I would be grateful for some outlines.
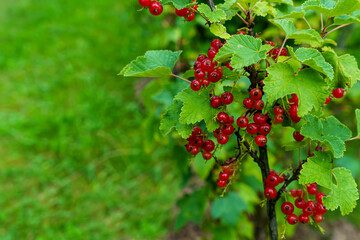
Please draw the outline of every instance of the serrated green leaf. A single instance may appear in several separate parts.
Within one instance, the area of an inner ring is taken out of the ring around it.
[[[285,35],[288,36],[296,32],[296,28],[292,20],[286,19],[278,19],[276,20],[270,20],[270,22],[271,22],[282,30]]]
[[[215,164],[215,160],[213,158],[209,160],[204,160],[201,153],[200,153],[193,159],[192,164],[192,166],[194,170],[201,179],[206,180],[213,168]]]
[[[165,5],[168,4],[172,4],[175,8],[180,9],[181,9],[191,6],[191,0],[162,0],[161,3]]]
[[[169,106],[168,107],[162,117],[160,124],[160,130],[163,135],[169,134],[175,127],[178,132],[182,138],[186,139],[187,138],[191,135],[193,129],[193,125],[185,124],[180,123],[179,120],[182,106],[183,106],[182,102],[178,101],[175,101],[174,103]]]
[[[338,1],[332,0],[309,0],[302,4],[302,8],[304,9],[308,9],[316,11],[325,15],[328,17],[333,17],[352,13],[353,12],[360,9],[360,1],[358,0],[336,0]]]
[[[327,62],[326,62],[324,58],[318,50],[311,48],[300,48],[295,51],[297,52],[293,52],[292,48],[288,46],[289,52],[290,54],[299,61],[320,72],[321,73],[325,74],[327,76],[332,80],[334,76],[334,72],[332,66]]]
[[[180,119],[180,123],[185,124],[194,124],[204,120],[206,124],[208,131],[213,131],[219,126],[215,118],[217,114],[220,110],[213,108],[210,104],[210,100],[209,93],[205,89],[200,92],[194,92],[190,87],[185,89],[181,92],[175,96],[175,100],[179,100],[183,102],[183,106],[181,110]]]
[[[325,39],[324,40],[324,44],[330,44],[334,46],[337,46],[337,42],[332,39],[327,38]]]
[[[236,4],[236,0],[224,0],[226,1],[222,4],[217,4],[216,7],[224,11],[226,15],[226,18],[223,20],[228,20],[232,19],[233,15],[234,17],[238,11],[238,8]]]
[[[213,23],[212,25],[211,23],[210,29],[211,33],[215,34],[214,35],[224,39],[229,39],[230,37],[230,33],[229,35],[226,31],[226,27],[223,25],[219,23]]]
[[[231,226],[233,226],[238,222],[240,214],[242,211],[246,210],[246,205],[244,201],[234,192],[229,192],[225,197],[216,199],[212,204],[211,209],[211,214],[214,219],[221,219],[221,221]]]
[[[298,112],[299,116],[302,116],[313,109],[317,109],[322,106],[328,95],[327,85],[324,79],[314,70],[308,68],[302,70],[295,74],[293,69],[288,63],[277,63],[267,69],[269,74],[267,78],[264,79],[264,91],[269,102],[272,103],[278,99],[294,93],[299,97],[299,105]]]
[[[201,13],[206,16],[211,23],[218,22],[219,22],[222,20],[226,19],[226,13],[221,9],[216,8],[214,11],[211,11],[211,9],[207,4],[203,4],[203,3],[198,5],[198,9],[197,10]]]
[[[325,143],[325,145],[329,147],[330,151],[334,154],[335,158],[339,158],[343,156],[343,153],[346,149],[344,141],[349,139],[351,136],[351,131],[344,125],[338,120],[332,116],[322,119],[312,115],[308,115],[303,118],[307,121],[301,128],[301,134],[312,139],[312,140],[316,140]]]
[[[357,122],[357,132],[358,130],[357,134],[359,134],[356,136],[360,136],[360,109],[356,109],[355,111]]]
[[[268,0],[268,2],[273,3],[273,2],[276,3],[282,3],[290,5],[293,5],[293,1],[291,0]]]
[[[256,39],[253,37],[246,35],[233,35],[227,42],[219,51],[215,58],[216,61],[223,61],[231,56],[231,66],[235,69],[242,70],[243,67],[248,66],[261,60],[265,58],[267,50],[262,49],[262,44],[260,39]]]
[[[358,16],[342,15],[340,16],[338,16],[334,18],[334,25],[338,25],[349,24],[355,23],[359,24],[360,22],[360,18]]]
[[[305,141],[299,141],[301,142],[296,141],[292,141],[292,142],[287,143],[282,146],[283,147],[285,151],[292,151],[297,149],[306,147],[308,143]]]
[[[182,51],[175,52],[167,50],[161,50],[155,51],[147,51],[144,56],[138,57],[122,69],[122,71],[118,74],[127,77],[162,77],[171,75],[174,66],[178,58]]]
[[[356,207],[356,202],[359,198],[359,194],[357,190],[357,186],[354,180],[350,171],[344,168],[336,168],[332,169],[332,160],[331,155],[327,152],[315,152],[315,156],[309,158],[307,162],[303,166],[299,179],[299,183],[306,184],[315,182],[319,185],[331,190],[330,194],[323,200],[326,207],[330,210],[334,210],[339,207],[342,214],[343,215],[349,214]]]
[[[271,6],[268,2],[257,2],[253,10],[254,13],[259,16],[263,16],[264,17],[268,15],[275,16],[277,12],[275,8]]]
[[[305,16],[305,11],[300,7],[296,7],[289,5],[280,5],[278,8],[278,10],[275,17],[277,19],[294,18],[301,18]]]
[[[308,44],[313,47],[319,47],[323,45],[324,41],[323,39],[318,32],[313,29],[307,29],[309,30],[305,30],[297,31],[287,37],[290,39],[294,39],[295,40],[295,44]]]

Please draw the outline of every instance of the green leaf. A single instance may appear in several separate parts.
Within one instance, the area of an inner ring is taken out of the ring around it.
[[[212,25],[211,23],[210,29],[211,33],[215,34],[214,35],[224,39],[229,39],[230,37],[230,33],[229,35],[226,31],[226,27],[223,25],[219,23],[213,23]]]
[[[216,199],[213,203],[211,207],[211,214],[214,219],[221,219],[221,221],[231,226],[233,226],[238,222],[241,212],[243,212],[247,207],[244,201],[239,197],[237,193],[233,192],[229,192],[226,197]]]
[[[179,100],[183,102],[183,106],[181,110],[180,119],[180,123],[185,124],[194,124],[204,120],[206,124],[208,131],[214,131],[218,126],[216,119],[216,115],[221,110],[211,107],[209,93],[204,89],[200,92],[195,92],[189,87],[181,92],[175,96],[175,100]]]
[[[288,36],[296,32],[296,28],[292,20],[286,19],[278,19],[276,20],[270,20],[270,22],[271,22],[282,30],[285,35]]]
[[[211,23],[218,22],[219,22],[222,20],[226,19],[226,13],[221,9],[216,8],[214,11],[211,11],[210,7],[206,4],[201,3],[203,4],[198,5],[198,11],[207,17]]]
[[[181,136],[181,137],[185,139],[189,137],[191,134],[193,129],[193,125],[183,124],[179,122],[180,115],[182,106],[183,106],[182,102],[178,101],[175,101],[174,103],[169,106],[168,107],[162,117],[160,124],[160,130],[163,135],[167,135],[168,134],[175,128]]]
[[[293,51],[291,47],[288,47],[289,51],[290,54],[299,61],[320,72],[321,73],[325,74],[327,76],[332,80],[334,76],[334,72],[332,66],[327,62],[326,62],[324,58],[318,50],[311,48],[298,48],[295,53]]]
[[[268,2],[273,3],[273,2],[278,3],[282,3],[290,5],[293,5],[293,1],[291,0],[268,0]]]
[[[294,18],[303,18],[305,15],[305,11],[300,7],[296,7],[289,5],[282,5],[278,7],[278,10],[275,17],[277,19]]]
[[[299,116],[302,116],[313,109],[318,109],[323,105],[328,95],[327,85],[324,79],[315,70],[307,68],[302,70],[295,74],[293,69],[288,63],[277,63],[267,69],[269,74],[267,78],[264,79],[264,91],[269,102],[272,103],[278,99],[294,93],[299,97],[299,105],[298,112]]]
[[[277,12],[275,8],[271,6],[268,2],[258,2],[255,6],[253,10],[253,12],[257,15],[265,17],[269,14],[269,15],[274,16],[275,16]]]
[[[360,109],[356,109],[355,111],[357,122],[357,126],[358,134],[357,132],[358,135],[356,136],[360,136]]]
[[[360,19],[359,17],[360,15],[357,10],[356,12],[358,13],[354,16],[355,15],[344,15],[338,16],[334,18],[334,25],[339,25],[355,23],[359,24],[360,23]]]
[[[330,210],[334,210],[340,207],[341,214],[344,215],[349,214],[356,207],[356,202],[359,198],[359,194],[357,188],[356,182],[354,180],[350,171],[344,168],[336,168],[332,169],[332,161],[331,154],[324,152],[315,152],[315,156],[309,158],[307,162],[303,166],[299,180],[299,184],[306,184],[315,182],[320,185],[331,190],[330,194],[324,199],[324,203],[326,207]]]
[[[174,66],[178,58],[182,51],[175,52],[167,50],[159,50],[157,51],[147,51],[144,56],[138,57],[122,69],[119,75],[122,75],[126,77],[162,77],[171,75]]]
[[[349,139],[351,136],[351,131],[344,125],[338,120],[332,116],[322,119],[312,115],[308,115],[303,118],[307,121],[301,128],[301,134],[312,139],[312,140],[316,140],[326,144],[337,159],[343,156],[343,153],[346,149],[344,141]]]
[[[231,20],[233,16],[235,16],[238,11],[238,8],[236,4],[236,0],[224,0],[226,1],[222,4],[218,4],[216,5],[217,9],[220,9],[224,11],[226,15],[226,18],[223,20]]]
[[[161,3],[165,5],[168,4],[172,4],[175,8],[179,9],[183,9],[183,8],[191,6],[191,0],[162,0]]]
[[[349,14],[355,11],[360,9],[360,1],[358,0],[336,0],[338,1],[330,0],[309,0],[302,4],[302,8],[304,9],[308,9],[316,11],[325,15],[328,17],[340,16],[341,15]]]
[[[289,39],[293,39],[295,40],[295,44],[308,44],[312,47],[319,47],[323,45],[324,41],[323,39],[318,32],[313,29],[309,29],[307,30],[297,31],[288,36]]]
[[[227,42],[219,51],[215,58],[216,61],[223,61],[231,56],[231,66],[235,69],[242,70],[243,67],[248,66],[252,64],[257,62],[266,57],[267,49],[269,48],[262,48],[262,44],[260,39],[256,39],[253,37],[246,35],[235,35],[230,38]]]
[[[198,225],[200,225],[202,219],[206,209],[207,203],[207,198],[206,194],[204,190],[199,190],[194,192],[190,195],[186,195],[177,202],[177,206],[178,206],[180,210],[176,218],[175,225],[175,231],[177,231],[187,224],[187,223],[191,221]]]
[[[209,175],[215,164],[215,160],[213,158],[209,160],[204,160],[202,156],[202,154],[197,154],[197,156],[193,159],[192,164],[192,168],[193,166],[194,170],[201,179],[206,180],[206,179]]]

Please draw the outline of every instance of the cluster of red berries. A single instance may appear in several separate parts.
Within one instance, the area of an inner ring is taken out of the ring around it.
[[[284,109],[279,106],[277,106],[274,108],[274,112],[275,116],[274,119],[276,123],[282,123],[284,120]]]
[[[340,88],[336,88],[338,89],[334,89],[332,92],[333,97],[339,99],[343,97],[344,95],[344,89]],[[326,104],[330,103],[331,99],[331,98],[329,95],[326,99],[325,104]]]
[[[159,15],[163,12],[163,8],[162,4],[158,1],[146,0],[138,0],[139,4],[143,7],[149,7],[149,10],[151,14],[155,16]]]
[[[233,163],[229,163],[229,165],[226,161],[225,163],[226,164],[221,166],[222,170],[219,174],[219,178],[217,182],[217,185],[221,188],[225,187],[227,185],[227,181],[231,175],[233,175],[235,167]]]
[[[190,153],[194,155],[196,155],[201,151],[204,159],[207,160],[211,159],[212,155],[212,151],[214,150],[215,146],[214,142],[212,140],[208,139],[206,140],[201,128],[197,126],[195,126],[190,137],[186,139],[188,142],[186,145],[186,150]]]
[[[271,57],[275,60],[276,59],[278,54],[279,54],[279,56],[287,56],[288,53],[286,49],[284,48],[281,49],[281,53],[280,50],[280,48],[273,48],[268,52],[268,56],[273,56]],[[272,41],[268,41],[264,43],[270,45],[273,47],[275,47],[275,45]],[[279,53],[280,51],[280,54]]]
[[[229,116],[228,114],[224,112],[220,112],[217,116],[217,120],[220,125],[213,133],[214,137],[217,138],[218,143],[223,145],[227,143],[229,139],[229,135],[233,134],[234,130],[233,124],[234,122],[234,118],[233,116]]]
[[[307,186],[307,191],[309,195],[315,195],[315,201],[311,200],[306,201],[304,198],[304,192],[300,189],[292,189],[290,192],[292,197],[297,199],[293,202],[297,208],[302,210],[302,213],[298,216],[294,214],[294,205],[289,202],[284,202],[281,207],[281,211],[287,216],[287,222],[292,225],[296,224],[298,221],[303,224],[309,223],[309,219],[312,215],[315,221],[315,222],[319,223],[323,221],[323,215],[327,210],[322,201],[322,197],[327,196],[320,191],[319,193],[315,182]]]
[[[243,104],[246,109],[250,109],[254,108],[258,110],[262,110],[264,107],[264,103],[261,99],[263,95],[263,94],[262,90],[258,88],[255,88],[250,91],[250,97],[243,100]]]
[[[223,92],[225,93],[222,93],[221,97],[217,96],[216,95],[211,98],[210,103],[212,107],[217,108],[221,106],[222,104],[224,105],[228,105],[232,103],[233,101],[233,97],[232,93],[228,92]]]
[[[274,170],[270,170],[270,173],[264,182],[264,186],[265,190],[264,189],[264,194],[267,199],[273,199],[276,197],[277,193],[277,191],[275,187],[284,182],[285,180],[283,173],[280,177],[280,173],[276,173]]]
[[[223,70],[222,66],[216,67],[218,63],[213,61],[214,57],[215,57],[219,50],[223,45],[220,39],[214,39],[211,44],[206,56],[202,54],[198,56],[197,60],[194,64],[194,68],[195,72],[194,75],[196,79],[191,82],[191,86],[192,90],[196,91],[200,90],[202,86],[207,88],[211,82],[216,83],[222,78],[223,74]]]
[[[249,119],[247,117],[243,116],[242,116],[237,119],[237,123],[238,127],[243,128],[247,127],[246,128],[247,132],[252,135],[258,134],[255,138],[255,143],[259,146],[265,146],[267,142],[267,138],[266,135],[270,133],[271,129],[271,124],[267,123],[268,119],[268,116],[261,113],[262,112],[258,112],[254,114],[253,119],[254,123],[249,123]]]
[[[176,15],[180,17],[184,17],[185,20],[189,22],[193,20],[194,20],[195,16],[195,11],[197,11],[198,6],[196,3],[195,5],[189,8],[177,9],[175,9]],[[194,1],[196,0],[192,0],[192,4]]]

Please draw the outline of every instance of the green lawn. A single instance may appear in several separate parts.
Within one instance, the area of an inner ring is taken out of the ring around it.
[[[158,160],[163,153],[150,157],[144,153],[140,127],[143,123],[138,104],[139,96],[134,93],[135,83],[133,79],[122,79],[116,75],[127,62],[151,48],[160,48],[158,39],[151,38],[154,31],[161,31],[159,20],[144,13],[136,18],[138,6],[136,1],[103,0],[99,1],[46,0],[1,0],[0,5],[0,155],[0,239],[67,239],[153,239],[166,234],[170,216],[168,212],[172,209],[179,186],[179,180],[166,159]],[[168,184],[159,184],[165,180]]]

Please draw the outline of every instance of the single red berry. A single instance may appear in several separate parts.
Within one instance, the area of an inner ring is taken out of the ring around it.
[[[301,119],[301,117],[295,116],[291,116],[291,118],[294,123],[298,123]]]
[[[264,43],[270,45],[274,47],[275,46],[274,42],[270,41],[268,41]]]
[[[303,209],[306,205],[306,201],[302,198],[300,197],[296,199],[295,202],[295,206],[300,209]]]
[[[316,206],[316,211],[318,214],[322,214],[326,213],[327,210],[323,203],[319,202],[321,203],[317,203]]]
[[[274,109],[274,111],[275,115],[280,114],[284,114],[284,108],[283,110],[280,106],[276,106]]]
[[[206,55],[202,54],[198,56],[197,61],[201,62],[206,59]]]
[[[316,195],[316,201],[322,203],[322,198],[326,196],[324,193],[320,192],[319,191]]]
[[[299,197],[297,190],[298,189],[292,189],[291,191],[290,189],[291,196],[295,198],[295,197]]]
[[[199,152],[199,148],[196,146],[192,146],[190,153],[193,155],[197,155]]]
[[[214,96],[212,97],[210,102],[212,107],[217,108],[221,106],[221,98],[218,96]]]
[[[223,124],[222,132],[227,135],[231,135],[234,131],[234,127],[230,124],[225,124],[224,126]]]
[[[218,137],[222,132],[221,127],[218,128],[214,131],[213,132],[214,137],[217,138],[218,138]]]
[[[340,99],[338,98],[342,98],[344,94],[344,90],[341,88],[336,88],[338,89],[334,89],[332,92],[332,93],[334,97]]]
[[[298,105],[292,105],[289,109],[289,113],[291,117],[296,116],[297,116],[298,110]]]
[[[182,9],[175,9],[176,13],[177,16],[182,17],[186,16],[188,14],[189,10],[188,8],[184,8]]]
[[[254,114],[253,119],[256,124],[260,125],[266,123],[266,122],[268,118],[268,116],[263,114],[259,112],[258,112]]]
[[[310,195],[316,195],[316,194],[318,190],[316,184],[309,184],[311,185],[307,186],[307,190]]]
[[[264,194],[267,199],[274,199],[276,197],[277,193],[276,189],[273,187],[267,187],[266,189],[265,187]]]
[[[280,53],[280,56],[287,56],[288,53],[286,49],[284,48],[283,48]]]
[[[207,140],[203,143],[202,148],[203,150],[207,152],[210,152],[214,150],[215,146],[214,142],[211,140]]]
[[[314,210],[316,207],[316,203],[314,201],[310,200],[306,203],[306,207],[310,207]]]
[[[274,187],[276,187],[279,183],[279,179],[278,175],[274,174],[270,174],[270,176],[269,174],[266,180],[269,185],[269,186]],[[259,136],[261,136],[260,134]]]
[[[304,136],[302,134],[301,135],[299,131],[294,131],[293,134],[293,138],[297,141],[301,141],[306,137]]]
[[[305,214],[301,214],[300,216],[299,214],[299,222],[303,224],[305,224],[309,222],[309,216]]]
[[[201,84],[199,80],[193,80],[191,83],[191,89],[194,91],[199,91],[201,88]]]
[[[217,184],[220,188],[224,188],[227,184],[227,181],[225,180],[220,180],[220,178],[217,182]]]
[[[251,90],[250,93],[250,98],[254,100],[258,100],[261,99],[262,95],[262,91],[258,88],[255,88]]]
[[[205,160],[210,160],[212,158],[212,154],[209,152],[203,152],[203,154],[202,155]]]
[[[298,105],[299,100],[297,95],[296,94],[292,94],[292,96],[289,100],[289,103],[292,104]]]
[[[229,179],[230,176],[228,172],[220,172],[219,175],[219,179],[221,180],[225,180],[225,181]]]
[[[273,49],[271,53],[273,55],[273,59],[275,60],[280,51],[280,49],[276,48],[278,49]]]
[[[228,116],[228,114],[224,112],[220,112],[220,114],[219,112],[217,116],[217,120],[220,124],[224,124],[227,120]]]
[[[214,59],[217,53],[218,52],[213,49],[209,49],[207,53],[208,58],[210,59]]]
[[[275,170],[271,169],[269,171],[269,175],[276,175],[277,174]]]
[[[298,219],[296,215],[294,214],[290,214],[289,216],[288,214],[287,221],[290,225],[295,225],[298,221]]]
[[[194,146],[192,143],[188,143],[187,145],[186,143],[186,149],[188,153],[189,151],[189,154],[192,150]]]
[[[302,189],[297,189],[297,195],[302,198],[303,196],[304,198],[304,191],[303,193]]]
[[[138,0],[139,4],[143,7],[146,7],[150,5],[151,1],[152,0]]]
[[[292,203],[288,202],[284,202],[281,207],[281,211],[286,215],[292,214],[294,211],[294,205]]]
[[[310,206],[308,206],[306,205],[303,209],[303,214],[307,215],[311,215],[312,214],[314,209]]]
[[[197,136],[202,134],[202,129],[198,126],[194,126],[193,129],[192,133]]]
[[[318,223],[321,223],[323,220],[323,214],[317,214],[314,216],[314,220]]]
[[[224,92],[221,96],[221,101],[224,105],[228,105],[232,103],[233,101],[233,95],[229,92]]]
[[[274,119],[276,119],[274,120],[278,123],[282,123],[284,121],[284,117],[283,114],[276,114]]]
[[[238,118],[237,121],[237,126],[241,128],[243,128],[247,127],[249,121],[246,117],[242,116]]]
[[[206,75],[206,73],[200,69],[196,69],[194,73],[194,75],[197,80],[204,79]]]
[[[254,134],[258,133],[258,126],[254,123],[250,123],[252,124],[248,124],[247,127],[247,131],[248,133],[253,135]]]
[[[214,69],[214,70],[208,73],[208,77],[209,81],[214,82],[214,83],[219,81],[221,79],[222,75],[222,74],[218,69]]]
[[[259,133],[265,136],[271,131],[271,127],[270,124],[266,123],[265,123],[261,125],[260,125],[259,129]]]
[[[261,147],[266,145],[267,141],[267,140],[266,136],[262,135],[258,135],[257,137],[256,135],[255,142],[256,144]]]
[[[203,141],[202,137],[198,136],[194,138],[192,142],[193,142],[194,145],[198,147],[202,147],[203,143]]]
[[[331,97],[329,95],[326,99],[325,103],[324,104],[326,105],[330,103],[331,99]]]
[[[251,99],[251,98],[247,98],[243,100],[243,104],[246,109],[249,109],[253,108],[254,104],[254,100]]]
[[[225,172],[226,172],[231,176],[233,173],[235,168],[233,164],[234,163],[230,163],[232,164],[226,165],[221,166],[222,170]]]
[[[264,108],[264,104],[263,100],[259,99],[261,100],[257,100],[254,104],[254,107],[258,110],[262,110]]]
[[[223,133],[221,133],[217,138],[218,143],[222,144],[223,145],[227,143],[229,139],[228,135],[227,135]]]
[[[234,117],[232,116],[228,116],[227,121],[228,124],[233,124],[234,122]]]
[[[233,67],[232,69],[230,62],[228,62],[224,64],[224,66],[231,70],[232,71],[233,71]]]
[[[282,183],[285,181],[285,178],[283,173],[280,177],[279,175],[279,182]]]
[[[157,1],[152,1],[149,6],[149,10],[151,14],[155,16],[160,15],[163,11],[163,7],[161,3]]]
[[[214,39],[213,41],[212,39],[211,46],[212,47],[215,49],[219,49],[221,47],[222,43],[220,39]]]
[[[193,21],[195,17],[195,13],[193,12],[191,12],[191,13],[186,16],[188,17],[185,17],[186,21],[191,22],[189,21]]]
[[[194,70],[200,69],[201,67],[201,62],[200,61],[196,61],[193,66],[194,68]]]
[[[203,60],[202,63],[202,67],[201,67],[203,71],[208,72],[212,72],[214,68],[214,63],[209,59],[207,58]]]
[[[201,81],[201,86],[205,88],[209,86],[210,82],[208,79],[204,79],[202,80]]]
[[[247,34],[243,31],[238,31],[237,35],[238,34],[241,35],[245,35]]]

